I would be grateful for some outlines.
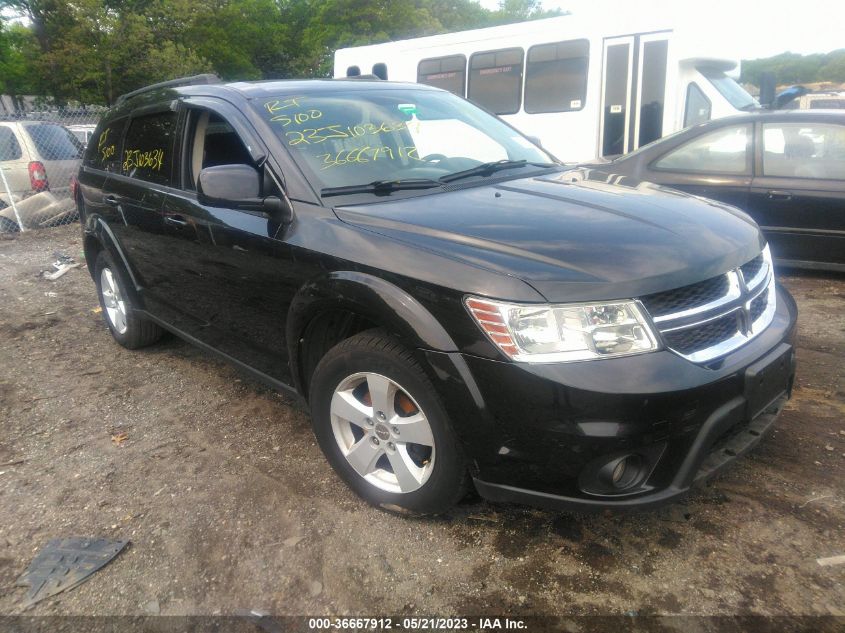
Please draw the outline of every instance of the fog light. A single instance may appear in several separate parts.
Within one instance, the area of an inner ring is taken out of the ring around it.
[[[618,462],[614,468],[612,473],[611,480],[614,486],[618,488],[622,486],[623,478],[625,474],[627,462],[627,458],[624,458]]]
[[[644,462],[638,454],[630,454],[607,462],[599,472],[599,476],[610,489],[621,490],[628,489],[640,483],[645,474],[643,467]]]
[[[647,481],[666,448],[665,442],[636,448],[636,452],[621,452],[597,457],[588,463],[579,474],[578,483],[580,490],[586,494],[609,497],[644,493],[651,489]]]

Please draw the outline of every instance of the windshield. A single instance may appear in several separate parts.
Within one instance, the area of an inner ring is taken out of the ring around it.
[[[318,190],[383,181],[418,179],[434,180],[496,161],[528,161],[527,169],[513,172],[522,176],[535,163],[553,163],[554,159],[520,134],[493,116],[450,93],[430,90],[398,89],[370,89],[264,99],[257,104],[263,115]],[[482,178],[489,172],[469,175]]]
[[[696,68],[718,91],[734,108],[741,110],[746,110],[759,107],[759,103],[733,79],[729,77],[721,70],[705,67]]]

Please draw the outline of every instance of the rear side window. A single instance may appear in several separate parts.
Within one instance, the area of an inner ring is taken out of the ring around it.
[[[122,160],[122,171],[124,175],[163,185],[171,185],[173,154],[173,145],[176,123],[176,113],[171,111],[132,118],[123,145]]]
[[[750,151],[751,129],[749,125],[738,126],[728,126],[702,135],[684,144],[662,157],[654,164],[654,168],[662,170],[701,173],[728,174],[750,174]]]
[[[838,179],[845,177],[845,126],[812,122],[806,123],[763,123],[763,158],[762,171],[764,176],[795,178]]]
[[[20,159],[22,156],[21,148],[12,129],[6,126],[0,126],[0,161],[7,161]]]
[[[524,52],[522,48],[512,48],[473,54],[470,59],[468,98],[480,106],[496,114],[513,114],[519,111],[521,103],[522,76]]]
[[[43,160],[68,160],[82,158],[83,146],[70,131],[61,125],[49,123],[40,123],[23,126],[34,144],[39,157]]]
[[[586,96],[588,63],[589,59],[589,40],[576,40],[571,41],[532,46],[528,51],[525,75],[525,93],[524,110],[529,113],[566,112],[583,109]]]
[[[122,162],[120,151],[120,140],[126,125],[127,118],[123,118],[110,122],[101,129],[97,130],[97,134],[91,137],[87,146],[84,163],[93,168],[111,172],[120,172]]]
[[[443,89],[462,97],[465,97],[466,63],[466,57],[463,54],[424,60],[418,64],[417,83],[429,85]]]

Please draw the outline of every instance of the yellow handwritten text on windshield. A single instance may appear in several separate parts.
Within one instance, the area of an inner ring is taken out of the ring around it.
[[[407,123],[403,121],[397,122],[381,122],[380,124],[366,123],[353,126],[343,126],[338,124],[324,126],[317,128],[304,128],[300,130],[293,130],[286,132],[290,147],[302,144],[318,144],[330,139],[341,139],[356,138],[367,135],[375,135],[389,133],[403,130],[407,128]]]
[[[320,154],[315,157],[322,160],[321,170],[324,170],[350,164],[358,164],[374,162],[381,160],[411,159],[412,160],[421,161],[416,146],[401,146],[395,151],[387,146],[372,147],[366,146],[334,153]]]

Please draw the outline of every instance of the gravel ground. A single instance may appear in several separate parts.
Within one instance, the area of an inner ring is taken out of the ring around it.
[[[255,384],[227,366],[172,338],[141,352],[128,352],[113,342],[96,308],[94,286],[85,268],[75,269],[53,283],[40,278],[58,250],[82,259],[78,225],[28,233],[0,243],[0,614],[18,614],[25,590],[13,585],[41,545],[58,536],[91,535],[132,540],[128,549],[83,585],[37,604],[26,614],[231,614],[240,609],[262,609],[275,614],[612,614],[845,615],[845,566],[820,566],[815,559],[845,554],[845,277],[832,275],[789,275],[781,278],[799,302],[798,378],[794,396],[775,431],[752,455],[682,503],[648,513],[582,516],[495,505],[471,498],[444,517],[422,520],[403,519],[371,508],[349,492],[326,464],[312,436],[307,416],[290,399]]]

